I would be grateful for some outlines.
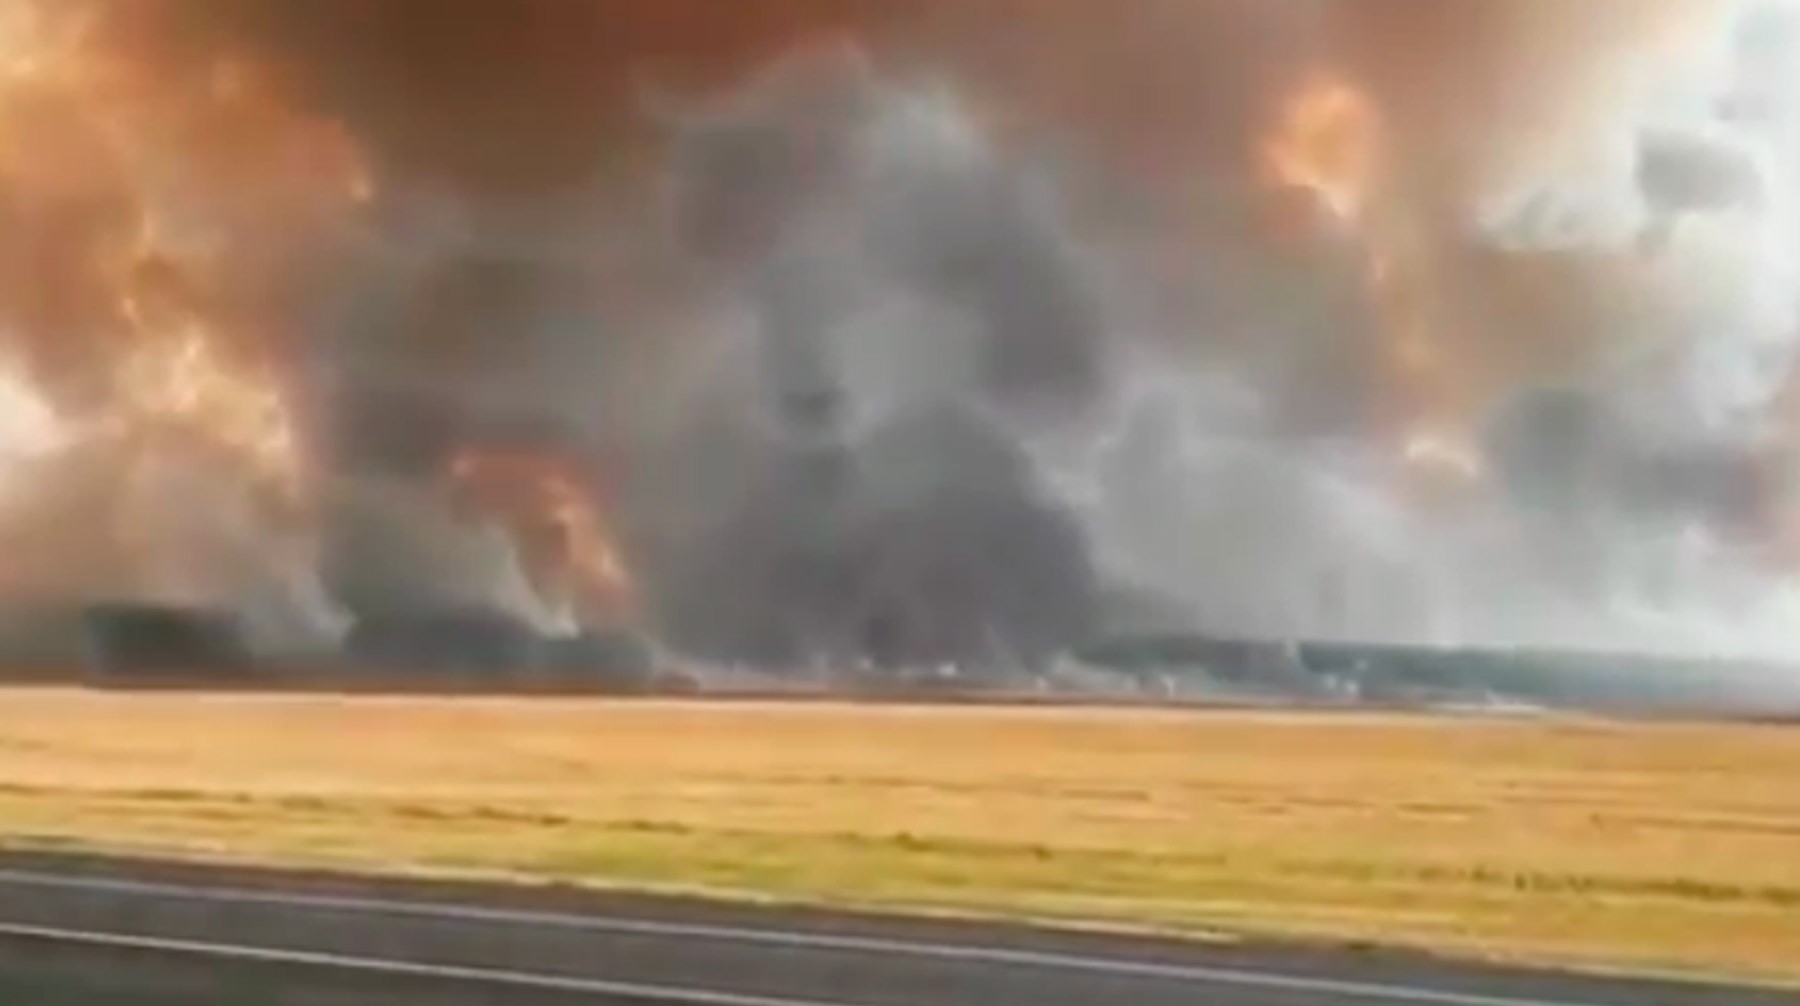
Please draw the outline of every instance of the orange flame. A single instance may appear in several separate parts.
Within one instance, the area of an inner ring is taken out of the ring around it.
[[[1331,76],[1319,76],[1301,88],[1283,108],[1279,129],[1263,144],[1263,167],[1273,184],[1310,191],[1334,219],[1346,225],[1359,226],[1369,205],[1380,166],[1380,127],[1376,110],[1360,90],[1347,81]]]
[[[460,453],[452,462],[450,477],[476,506],[506,523],[538,590],[548,598],[559,596],[573,604],[586,623],[609,623],[633,617],[638,598],[634,579],[591,487],[569,462],[552,454],[520,450],[487,450],[471,448]]]
[[[45,207],[50,221],[65,203],[80,224],[43,260],[43,285],[81,291],[79,298],[39,293],[25,281],[6,289],[21,373],[47,401],[58,401],[66,378],[81,397],[58,405],[75,439],[118,438],[133,444],[166,443],[171,432],[184,444],[205,446],[241,470],[253,485],[276,488],[287,503],[304,493],[303,446],[289,401],[271,366],[270,326],[257,323],[261,274],[290,246],[301,245],[373,195],[373,176],[341,124],[309,116],[288,104],[270,68],[242,58],[159,60],[130,49],[138,35],[110,19],[131,17],[135,6],[52,0],[0,0],[0,190],[22,204]]]
[[[273,380],[224,361],[205,327],[195,324],[137,341],[127,352],[118,369],[116,420],[132,431],[171,431],[209,446],[246,467],[252,478],[294,503],[302,491],[303,475],[297,432],[285,400]]]

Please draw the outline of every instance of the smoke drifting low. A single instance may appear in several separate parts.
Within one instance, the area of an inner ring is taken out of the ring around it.
[[[24,575],[15,592],[172,593],[200,603],[266,596],[266,619],[330,640],[348,617],[413,608],[497,608],[551,631],[639,620],[686,653],[777,666],[940,663],[1029,668],[1154,610],[1159,630],[1453,644],[1541,644],[1795,658],[1789,624],[1800,549],[1792,394],[1800,241],[1800,16],[1788,2],[1721,0],[1139,0],[1121,9],[1068,0],[912,7],[870,0],[306,3],[12,2],[6,51],[26,54],[1,89],[9,228],[0,293],[23,403],[8,410],[11,525],[41,527],[32,499],[82,483],[67,461],[46,474],[29,415],[81,444],[144,383],[119,362],[176,329],[216,384],[281,403],[272,440],[239,405],[162,404],[213,449],[128,448],[218,474],[176,481],[247,516],[187,530],[136,522],[181,588],[145,587],[159,575]],[[253,576],[195,543],[223,535],[265,572]],[[146,489],[139,515],[196,511]],[[116,571],[144,545],[79,565]]]

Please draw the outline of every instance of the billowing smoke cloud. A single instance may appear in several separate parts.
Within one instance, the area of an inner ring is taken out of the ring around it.
[[[1185,628],[1251,636],[1552,643],[1794,655],[1780,632],[1793,590],[1777,546],[1793,537],[1785,392],[1800,305],[1795,17],[1788,3],[1725,0],[1295,0],[1143,0],[1123,8],[1063,0],[915,8],[872,0],[467,3],[437,0],[205,3],[145,0],[109,37],[170,108],[213,86],[179,70],[225,52],[267,74],[258,113],[228,127],[201,115],[144,160],[91,159],[109,172],[187,181],[154,205],[187,208],[214,249],[235,331],[275,346],[316,466],[311,514],[329,595],[352,612],[489,605],[549,625],[515,545],[453,503],[445,475],[471,445],[527,443],[601,475],[653,626],[679,647],[726,660],[1043,665],[1054,652],[1109,629],[1108,597],[1149,594]],[[138,184],[69,175],[70,199],[18,201],[1,307],[50,374],[90,375],[108,343],[45,334],[105,331],[110,321],[73,320],[111,288],[84,263],[146,203]],[[1350,110],[1354,209],[1273,182],[1266,155],[1296,97],[1323,80]],[[305,177],[265,193],[272,121],[332,127],[360,155],[370,196],[347,217],[316,212]],[[197,195],[220,169],[182,153],[202,142],[238,152],[228,200]],[[18,105],[33,151],[73,148],[58,116]]]
[[[860,47],[829,42],[794,53],[725,98],[661,109],[673,134],[670,187],[677,248],[715,270],[720,295],[738,304],[743,322],[714,333],[729,364],[718,380],[749,379],[743,404],[754,431],[738,449],[764,458],[746,485],[723,495],[711,528],[687,541],[668,601],[675,631],[721,654],[748,652],[779,661],[1040,664],[1090,630],[1095,590],[1076,519],[1056,506],[1006,422],[1051,423],[1093,397],[1103,379],[1104,331],[1098,297],[1071,236],[946,89],[902,86],[883,78]]]
[[[1394,474],[1323,477],[1331,468],[1317,450],[1262,444],[1255,454],[1280,482],[1221,515],[1220,539],[1273,543],[1216,576],[1200,557],[1222,554],[1202,544],[1186,563],[1155,547],[1187,533],[1206,543],[1219,492],[1199,487],[1152,529],[1123,513],[1134,562],[1218,612],[1227,582],[1276,582],[1249,605],[1295,631],[1415,638],[1669,647],[1705,651],[1788,650],[1778,626],[1786,619],[1784,574],[1770,567],[1769,465],[1757,457],[1786,435],[1772,409],[1790,364],[1795,332],[1794,175],[1792,8],[1783,4],[1539,4],[1526,1],[1480,4],[1345,3],[1331,8],[1324,66],[1365,102],[1377,152],[1366,205],[1349,218],[1348,254],[1375,262],[1374,338],[1432,358],[1432,368],[1372,377],[1374,399],[1404,405],[1408,394],[1437,393],[1431,419],[1484,430],[1488,485],[1456,508],[1425,511],[1396,490]],[[1219,478],[1221,459],[1216,423],[1199,420],[1197,487]],[[1282,577],[1285,526],[1313,528],[1295,571]],[[1281,498],[1311,500],[1305,516],[1277,517]],[[1150,495],[1165,502],[1185,480],[1168,474]],[[1365,616],[1339,596],[1388,601]],[[1239,494],[1256,479],[1228,475]],[[1346,487],[1362,504],[1330,499]],[[1312,386],[1342,386],[1342,371]]]
[[[317,265],[354,244],[349,210],[361,193],[361,165],[342,127],[284,101],[278,76],[203,22],[166,17],[174,9],[157,5],[7,3],[0,6],[0,120],[7,138],[0,160],[0,211],[8,221],[0,247],[0,360],[15,393],[5,412],[7,506],[4,536],[14,557],[7,580],[8,599],[77,597],[241,606],[258,641],[289,648],[329,636],[337,612],[319,588],[300,511],[308,461],[296,438],[301,417],[282,390],[304,338]]]
[[[1448,208],[1474,213],[1485,200],[1607,167],[1619,144],[1630,141],[1646,104],[1710,46],[1703,36],[1715,34],[1730,0],[1608,0],[1578,5],[1532,0],[1436,5],[1394,0],[1333,4],[1329,44],[1348,70],[1374,97],[1411,179],[1433,187]]]
[[[1436,262],[1431,280],[1446,315],[1439,326],[1484,380],[1503,391],[1523,379],[1566,379],[1588,367],[1675,350],[1704,328],[1782,328],[1791,286],[1785,249],[1769,246],[1787,226],[1779,166],[1792,158],[1790,127],[1767,116],[1783,84],[1769,78],[1770,13],[1758,13],[1758,27],[1744,27],[1745,5],[1702,0],[1574,5],[1518,1],[1475,5],[1346,4],[1338,14],[1346,64],[1380,110],[1395,199]],[[1760,317],[1720,317],[1749,310]]]

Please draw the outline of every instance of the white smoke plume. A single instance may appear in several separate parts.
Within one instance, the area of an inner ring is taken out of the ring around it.
[[[1792,587],[1775,553],[1764,458],[1791,437],[1777,408],[1796,339],[1795,179],[1800,177],[1791,83],[1799,62],[1792,5],[1762,3],[1344,3],[1333,7],[1327,61],[1363,92],[1381,122],[1385,176],[1375,197],[1423,249],[1414,281],[1430,292],[1433,346],[1467,376],[1460,418],[1485,433],[1487,484],[1454,506],[1421,507],[1374,448],[1312,447],[1220,433],[1216,421],[1143,418],[1162,440],[1138,464],[1142,510],[1112,498],[1123,564],[1186,596],[1212,629],[1256,623],[1264,633],[1460,643],[1527,643],[1791,657]],[[1198,458],[1185,469],[1149,459],[1176,453],[1182,444]],[[1264,383],[1250,391],[1266,408],[1292,408]]]

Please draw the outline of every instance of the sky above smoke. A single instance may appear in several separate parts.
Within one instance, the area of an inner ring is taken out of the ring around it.
[[[627,553],[663,619],[720,648],[856,651],[865,637],[930,655],[970,647],[983,631],[941,611],[997,527],[1026,528],[1003,555],[1060,552],[1038,608],[1010,581],[954,603],[1011,628],[1015,649],[1057,645],[1040,627],[1091,622],[1101,597],[1125,588],[1209,631],[1470,641],[1521,640],[1794,653],[1781,631],[1799,522],[1785,486],[1794,436],[1786,391],[1800,303],[1800,53],[1792,5],[1774,0],[1136,0],[1123,6],[1064,0],[905,5],[873,0],[486,2],[479,0],[117,0],[88,6],[103,30],[88,43],[123,70],[77,95],[91,105],[126,102],[117,80],[147,85],[127,116],[98,116],[97,137],[139,121],[130,157],[80,158],[87,135],[20,98],[7,101],[9,197],[31,221],[0,274],[9,326],[41,375],[103,373],[115,320],[89,316],[117,279],[98,263],[152,204],[165,257],[229,296],[202,302],[223,343],[268,346],[306,440],[350,499],[327,543],[406,523],[421,559],[329,574],[433,598],[439,568],[490,569],[494,596],[517,597],[524,578],[446,514],[408,522],[408,510],[438,506],[445,451],[498,435],[552,440],[604,475]],[[309,177],[342,170],[354,205],[316,198]],[[222,91],[215,62],[225,54],[257,72]],[[335,160],[270,155],[339,144]]]

